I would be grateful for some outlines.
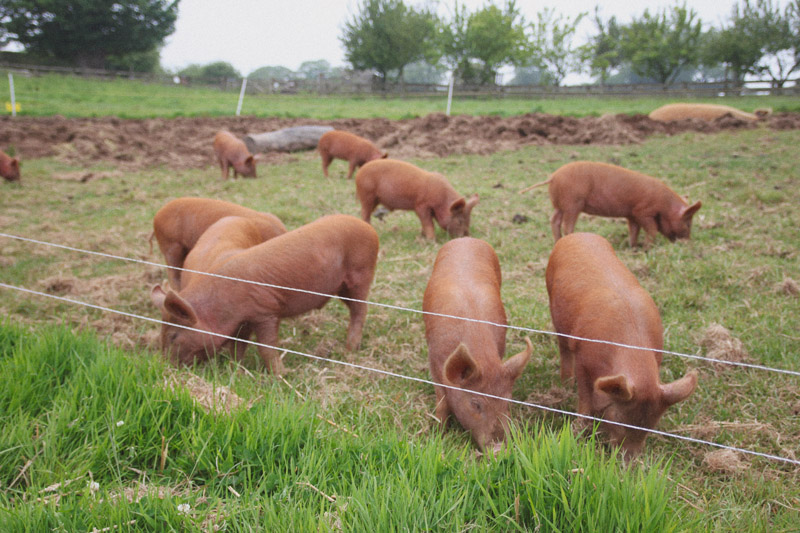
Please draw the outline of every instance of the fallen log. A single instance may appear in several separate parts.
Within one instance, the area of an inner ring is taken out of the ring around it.
[[[321,136],[326,132],[335,129],[329,126],[298,126],[257,134],[248,134],[243,139],[249,151],[253,153],[276,151],[283,152],[288,152],[312,149],[316,148]]]

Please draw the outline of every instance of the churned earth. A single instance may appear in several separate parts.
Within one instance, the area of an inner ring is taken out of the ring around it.
[[[0,117],[0,149],[13,146],[15,153],[23,159],[50,157],[78,166],[108,163],[124,171],[160,166],[177,169],[204,167],[214,163],[211,145],[215,132],[226,128],[238,136],[304,125],[326,125],[350,131],[372,140],[394,158],[439,157],[456,154],[485,154],[532,145],[558,144],[567,145],[603,144],[620,145],[637,143],[654,134],[671,135],[687,131],[714,133],[722,130],[766,127],[779,130],[800,128],[800,113],[777,113],[756,124],[727,116],[708,122],[696,118],[664,123],[656,122],[643,115],[620,114],[578,118],[535,113],[512,117],[459,115],[449,117],[440,113],[412,119],[392,120],[379,118],[329,120],[240,117],[149,119],[34,117]],[[264,155],[266,160],[279,159],[283,156],[275,152]]]

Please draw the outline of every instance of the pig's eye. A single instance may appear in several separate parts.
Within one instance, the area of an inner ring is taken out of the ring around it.
[[[472,400],[471,403],[473,409],[479,413],[482,412],[482,403],[476,400]]]

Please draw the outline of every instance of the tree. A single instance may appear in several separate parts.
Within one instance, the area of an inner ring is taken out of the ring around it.
[[[192,64],[178,72],[178,76],[185,77],[203,79],[232,78],[241,78],[241,75],[229,62],[220,61],[202,65]]]
[[[294,77],[295,73],[286,67],[282,66],[265,66],[257,69],[250,73],[248,77],[249,79],[268,80],[275,80],[286,81]]]
[[[120,70],[136,72],[146,72],[150,73],[159,72],[163,72],[160,63],[160,48],[157,47],[145,52],[134,52],[123,55],[109,55],[106,59],[106,68],[113,70]]]
[[[683,68],[697,64],[699,60],[702,29],[702,25],[694,10],[689,10],[684,6],[676,6],[668,10],[664,10],[655,15],[651,15],[649,10],[645,10],[641,18],[635,19],[628,25],[622,28],[621,50],[623,59],[630,62],[633,71],[641,76],[657,80],[664,85],[670,85],[680,73]]]
[[[404,80],[410,83],[423,84],[437,84],[441,83],[446,73],[446,68],[442,65],[435,65],[431,64],[426,61],[421,60],[408,64],[404,71]]]
[[[126,0],[115,2],[107,0],[3,0],[7,21],[5,28],[11,39],[20,43],[29,51],[69,61],[80,66],[102,68],[109,55],[123,56],[127,54],[150,51],[162,44],[164,39],[173,32],[178,10],[178,0]]]
[[[800,2],[796,0],[790,2],[782,14],[778,5],[774,5],[771,0],[756,0],[753,4],[745,0],[742,11],[744,16],[753,27],[751,30],[761,42],[763,54],[757,66],[760,71],[769,74],[773,87],[782,87],[794,71],[800,67],[800,15]]]
[[[525,22],[514,1],[509,0],[503,9],[491,4],[471,14],[456,3],[452,20],[440,25],[439,36],[440,45],[445,61],[459,79],[466,83],[494,84],[498,69],[504,65],[522,66],[530,59],[530,43],[525,31]]]
[[[622,32],[621,27],[613,15],[606,23],[600,17],[599,10],[596,6],[593,20],[597,29],[598,33],[590,38],[588,43],[578,49],[578,55],[581,61],[588,69],[591,74],[599,78],[601,85],[605,85],[613,71],[622,66],[623,58],[620,45]]]
[[[572,42],[577,26],[586,14],[581,12],[574,20],[557,14],[550,8],[545,8],[537,14],[537,21],[531,25],[533,36],[533,43],[535,63],[539,65],[543,71],[545,81],[558,87],[569,72],[579,67],[580,61],[577,47],[573,46]]]
[[[401,0],[363,0],[356,15],[345,23],[344,33],[340,38],[345,50],[346,60],[357,70],[373,70],[377,72],[382,82],[386,83],[389,72],[396,71],[398,79],[402,79],[405,66],[417,60],[435,58],[434,36],[436,19],[432,12],[407,7]]]
[[[330,72],[331,68],[330,63],[326,60],[323,59],[319,60],[302,62],[297,73],[304,78],[312,80],[317,79],[320,75],[325,76]]]

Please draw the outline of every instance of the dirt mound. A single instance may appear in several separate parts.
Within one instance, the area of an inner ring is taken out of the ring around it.
[[[61,116],[43,117],[0,117],[0,150],[13,146],[22,159],[53,157],[71,164],[86,166],[98,163],[108,163],[124,171],[159,166],[174,168],[197,168],[215,164],[211,148],[212,139],[218,130],[227,129],[241,137],[249,133],[259,133],[300,125],[325,125],[347,130],[373,140],[393,157],[439,157],[454,154],[486,154],[504,150],[511,150],[527,145],[560,144],[602,144],[615,145],[636,143],[653,134],[671,135],[687,131],[711,133],[726,129],[766,127],[783,130],[800,128],[800,113],[784,113],[773,115],[758,124],[727,116],[711,121],[689,119],[665,123],[653,121],[645,115],[612,115],[578,118],[535,113],[512,117],[452,115],[437,113],[418,118],[393,121],[384,118],[326,120],[237,117],[154,119],[84,118],[71,120]],[[267,161],[278,154],[267,154]]]

